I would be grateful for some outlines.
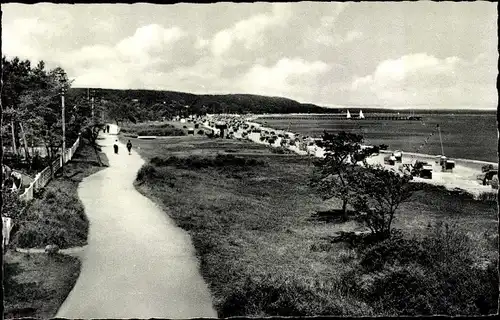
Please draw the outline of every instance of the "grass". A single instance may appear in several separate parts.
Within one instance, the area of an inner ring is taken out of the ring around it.
[[[30,317],[42,319],[54,318],[58,310],[72,289],[78,277],[80,270],[80,262],[77,258],[63,255],[28,254],[12,251],[8,251],[4,256],[4,272],[10,276],[4,282],[4,318],[11,318]]]
[[[354,231],[364,229],[353,221],[341,223],[326,223],[312,218],[313,214],[339,205],[338,201],[323,202],[307,185],[312,168],[309,157],[273,153],[268,147],[243,141],[197,137],[177,137],[164,141],[132,141],[145,160],[153,160],[144,167],[136,182],[138,190],[167,208],[175,222],[190,233],[201,262],[201,270],[212,291],[219,317],[236,316],[337,315],[368,315],[381,314],[381,307],[347,290],[345,284],[351,273],[358,270],[362,252],[353,249],[343,243],[331,243],[328,238],[342,231]],[[458,227],[468,234],[478,249],[474,254],[491,257],[499,253],[488,243],[497,226],[496,203],[463,199],[438,188],[428,188],[416,192],[410,202],[401,207],[401,213],[394,224],[410,236],[421,233],[429,224],[440,220],[459,223]],[[228,153],[240,158],[255,159],[263,161],[258,165],[240,167],[226,166],[222,170],[217,166],[191,167],[185,160],[179,165],[169,157],[189,158],[210,163],[217,155]]]
[[[87,240],[88,221],[85,215],[83,206],[78,198],[77,189],[79,182],[84,178],[104,168],[99,166],[92,148],[85,144],[80,147],[72,160],[64,166],[64,176],[61,171],[57,173],[55,178],[29,203],[24,210],[17,210],[5,213],[14,219],[16,227],[11,236],[12,246],[24,248],[42,248],[50,244],[56,244],[61,248],[65,248],[85,245]],[[108,161],[102,153],[101,158],[105,165]]]
[[[129,123],[124,125],[121,129],[121,133],[129,137],[146,136],[181,136],[186,135],[185,131],[176,127],[173,125],[168,123],[156,124],[143,124],[141,123],[137,124],[133,124]]]
[[[11,242],[4,257],[4,318],[31,317],[45,319],[54,317],[60,307],[73,287],[79,275],[80,269],[80,262],[77,258],[59,254],[54,255],[21,253],[10,249],[14,247],[42,248],[49,244],[55,244],[62,248],[85,245],[87,240],[88,221],[85,215],[83,206],[77,195],[77,186],[82,179],[104,168],[99,166],[92,148],[85,144],[80,146],[72,160],[65,165],[64,174],[59,173],[34,200],[29,203],[20,211],[21,205],[14,201],[4,202],[4,214],[13,217],[15,225],[11,235]],[[106,155],[100,153],[101,160],[107,165]]]

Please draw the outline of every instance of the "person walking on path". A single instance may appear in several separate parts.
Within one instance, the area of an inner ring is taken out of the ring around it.
[[[213,307],[211,292],[200,272],[198,259],[189,233],[178,227],[169,216],[171,208],[167,207],[163,210],[151,200],[140,193],[133,186],[137,173],[146,162],[137,153],[125,159],[112,156],[113,150],[109,148],[102,148],[109,160],[109,167],[90,176],[79,184],[78,195],[84,206],[86,215],[91,226],[88,233],[88,243],[81,255],[81,271],[71,291],[53,318],[80,319],[165,319],[217,318],[217,313]],[[103,144],[110,146],[114,137],[106,136]]]
[[[130,140],[128,140],[128,142],[126,146],[128,150],[130,156],[131,153],[132,145],[132,144]]]
[[[114,147],[114,153],[117,154],[118,154],[118,146],[117,142],[119,141],[115,140],[115,143],[113,147]]]

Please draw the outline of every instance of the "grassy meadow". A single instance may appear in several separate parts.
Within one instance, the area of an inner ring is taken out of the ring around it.
[[[63,255],[29,254],[12,251],[8,251],[4,257],[4,271],[6,275],[4,282],[4,319],[28,317],[32,318],[45,319],[53,318],[75,284],[80,272],[80,261],[75,257]]]
[[[145,136],[179,136],[186,135],[186,132],[180,128],[178,128],[171,124],[167,123],[158,124],[144,123],[139,123],[135,124],[131,123],[125,123],[121,129],[121,133],[126,136],[130,137]]]
[[[481,261],[494,261],[498,253],[497,202],[478,201],[437,187],[423,186],[400,209],[394,225],[403,232],[397,241],[363,249],[330,239],[339,232],[365,230],[357,221],[337,222],[318,219],[314,214],[340,205],[335,199],[324,203],[308,184],[312,169],[311,158],[272,152],[268,147],[243,141],[194,136],[152,140],[131,139],[134,147],[148,162],[137,175],[136,189],[163,206],[176,223],[190,234],[201,262],[201,271],[212,291],[219,316],[353,315],[412,314],[479,314],[496,310],[498,293],[498,274],[492,273],[491,268],[476,270],[471,267]],[[413,290],[405,285],[419,284],[422,294],[416,293],[413,301],[402,303],[400,290]],[[397,257],[389,259],[375,270],[367,262],[373,257],[388,256]],[[461,292],[449,292],[449,278],[461,285]],[[405,252],[421,252],[408,260],[401,260]],[[387,296],[375,295],[382,287],[387,290]],[[438,295],[450,295],[450,301],[442,302]],[[392,291],[388,289],[399,280],[403,282]],[[449,226],[438,226],[445,221]]]

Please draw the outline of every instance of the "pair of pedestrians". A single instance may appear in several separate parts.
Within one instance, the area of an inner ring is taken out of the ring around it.
[[[127,147],[129,154],[129,155],[131,154],[132,144],[130,140],[128,140],[126,147]],[[113,147],[114,147],[114,153],[117,154],[118,154],[118,140],[115,140],[115,143]]]

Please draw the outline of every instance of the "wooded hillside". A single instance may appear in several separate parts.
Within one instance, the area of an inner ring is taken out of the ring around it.
[[[245,94],[213,95],[199,95],[188,93],[169,91],[135,90],[95,89],[95,96],[97,100],[103,100],[122,105],[119,112],[111,111],[109,115],[112,119],[117,112],[120,116],[131,115],[138,120],[153,120],[163,116],[167,117],[185,114],[224,113],[324,113],[339,112],[335,109],[330,109],[311,104],[304,104],[290,99],[278,97],[269,97]],[[69,93],[78,96],[86,95],[88,89],[84,88],[72,88]]]

